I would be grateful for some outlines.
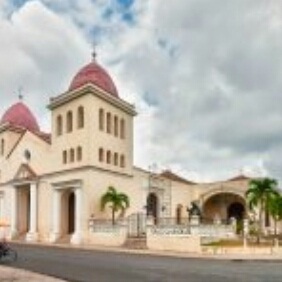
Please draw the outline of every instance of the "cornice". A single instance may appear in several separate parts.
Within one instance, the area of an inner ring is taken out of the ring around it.
[[[54,97],[50,99],[50,103],[47,107],[51,110],[52,110],[66,103],[82,96],[86,94],[91,94],[102,99],[103,100],[119,108],[125,112],[133,116],[134,116],[138,113],[136,113],[134,105],[130,104],[127,102],[110,94],[93,84],[89,83],[87,83],[87,84],[79,88],[74,90],[75,91],[66,92],[56,97]]]

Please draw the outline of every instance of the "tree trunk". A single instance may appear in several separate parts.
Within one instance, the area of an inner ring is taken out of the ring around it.
[[[115,210],[116,209],[112,208],[112,225],[115,225]]]
[[[260,244],[260,240],[262,233],[262,229],[263,221],[262,223],[263,216],[262,218],[263,210],[263,204],[262,200],[260,204],[259,217],[259,225],[257,237],[257,243]]]

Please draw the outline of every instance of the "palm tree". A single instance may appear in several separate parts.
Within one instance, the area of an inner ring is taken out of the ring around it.
[[[247,201],[249,205],[249,207],[252,211],[256,206],[259,210],[259,227],[258,231],[257,242],[259,243],[261,232],[262,234],[262,229],[263,223],[262,221],[264,212],[269,212],[270,204],[270,199],[275,196],[279,194],[277,190],[277,181],[274,179],[266,178],[263,178],[259,179],[254,179],[249,182],[249,188],[246,192]]]
[[[101,210],[104,210],[108,203],[109,204],[112,211],[112,223],[114,226],[115,222],[115,215],[119,210],[122,212],[124,212],[130,205],[129,197],[126,194],[117,192],[118,191],[114,188],[115,187],[109,186],[107,192],[101,196]]]
[[[271,198],[270,201],[269,210],[270,214],[272,217],[274,221],[274,227],[275,237],[277,234],[277,222],[282,220],[282,196],[279,194]]]

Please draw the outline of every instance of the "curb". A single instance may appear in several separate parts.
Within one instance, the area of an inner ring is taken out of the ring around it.
[[[80,245],[62,244],[36,243],[28,242],[10,241],[10,243],[15,245],[37,247],[46,248],[50,248],[69,249],[67,250],[73,249],[81,251],[87,251],[110,252],[127,254],[138,255],[145,255],[154,256],[171,257],[193,259],[205,259],[209,260],[213,259],[218,260],[238,261],[273,262],[282,262],[282,254],[267,254],[263,255],[251,254],[209,254],[189,253],[185,253],[169,251],[158,251],[146,249],[130,249],[119,247],[111,247],[96,245]]]

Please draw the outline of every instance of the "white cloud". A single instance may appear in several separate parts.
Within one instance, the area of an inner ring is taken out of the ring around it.
[[[6,4],[0,4],[1,48],[0,61],[4,67],[0,67],[0,82],[2,110],[12,102],[15,91],[21,84],[27,93],[28,102],[40,113],[50,94],[54,95],[66,89],[70,79],[80,65],[85,64],[90,54],[89,45],[95,39],[98,43],[98,59],[111,73],[122,97],[136,104],[140,114],[136,119],[135,149],[136,164],[145,167],[156,161],[160,167],[170,167],[185,175],[200,180],[209,180],[229,177],[243,170],[250,174],[260,173],[282,178],[282,165],[279,157],[282,152],[281,79],[282,22],[281,18],[282,5],[281,1],[246,0],[230,1],[216,0],[212,1],[187,0],[167,1],[165,6],[161,0],[136,0],[131,8],[133,23],[122,19],[122,13],[114,0],[102,1],[65,1],[44,0],[28,2],[20,8],[15,8],[10,17],[3,16],[13,9]]]

